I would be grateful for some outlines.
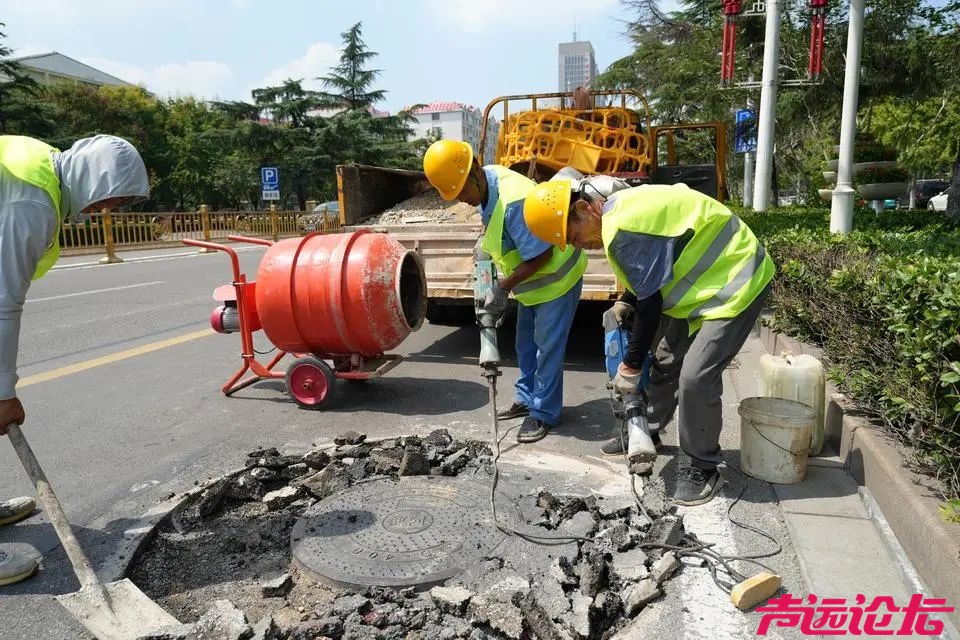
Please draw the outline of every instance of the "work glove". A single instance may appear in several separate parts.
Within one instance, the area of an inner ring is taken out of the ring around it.
[[[621,363],[613,380],[613,386],[615,391],[622,397],[637,393],[640,389],[640,384],[643,379],[643,369],[634,373],[626,373],[624,369],[624,365]]]
[[[484,311],[498,317],[503,315],[507,307],[509,294],[501,287],[494,285],[487,291],[484,303]]]
[[[618,300],[611,308],[613,315],[619,325],[623,326],[628,318],[634,311],[634,307],[628,303]]]

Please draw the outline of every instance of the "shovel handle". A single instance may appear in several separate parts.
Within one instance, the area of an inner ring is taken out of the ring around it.
[[[68,556],[82,588],[92,587],[102,591],[102,586],[89,560],[84,553],[74,535],[71,527],[52,488],[19,426],[15,424],[9,424],[7,434],[36,489],[51,522]]]

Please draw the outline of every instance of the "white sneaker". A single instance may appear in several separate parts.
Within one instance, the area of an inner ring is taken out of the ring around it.
[[[0,549],[0,586],[12,584],[29,578],[38,568],[38,561],[33,557],[11,550]]]
[[[36,505],[34,499],[30,497],[18,497],[0,503],[0,525],[12,524],[31,515]]]

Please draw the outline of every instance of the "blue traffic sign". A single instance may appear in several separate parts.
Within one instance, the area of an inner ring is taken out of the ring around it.
[[[279,189],[279,172],[277,167],[261,167],[261,174],[262,190],[266,191],[269,190],[275,190]]]
[[[757,127],[755,115],[750,109],[740,109],[736,111],[735,120],[735,132],[734,136],[735,144],[735,153],[744,153],[757,151]]]

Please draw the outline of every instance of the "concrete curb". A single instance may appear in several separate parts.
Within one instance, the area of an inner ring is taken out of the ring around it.
[[[828,382],[827,392],[829,397],[825,428],[825,440],[837,451],[845,469],[859,485],[866,488],[896,538],[895,543],[902,548],[906,558],[934,597],[946,598],[946,605],[956,608],[948,617],[955,626],[960,625],[960,527],[943,523],[938,514],[939,500],[929,479],[910,470],[901,447],[880,429],[862,416],[857,415],[851,403]],[[759,335],[768,353],[778,354],[784,350],[822,358],[822,350],[801,343],[761,325]],[[909,576],[912,568],[900,568]]]

